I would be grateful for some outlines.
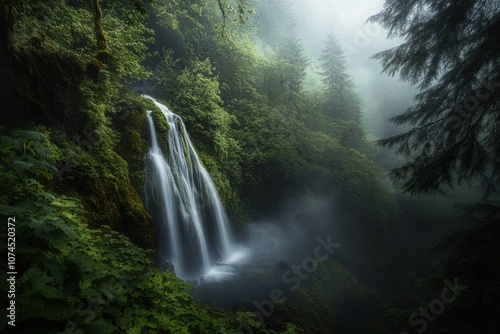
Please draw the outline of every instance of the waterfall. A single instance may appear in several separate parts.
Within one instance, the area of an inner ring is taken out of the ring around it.
[[[151,142],[151,147],[145,158],[145,192],[146,208],[153,217],[157,225],[157,249],[161,265],[172,263],[177,275],[182,278],[189,279],[200,277],[216,264],[224,263],[231,256],[231,234],[226,214],[212,181],[208,173],[201,163],[180,117],[150,96],[144,95],[144,97],[151,99],[161,111],[169,125],[168,138],[159,138],[168,147],[168,152],[163,152],[159,144],[154,122],[149,110],[147,117]]]

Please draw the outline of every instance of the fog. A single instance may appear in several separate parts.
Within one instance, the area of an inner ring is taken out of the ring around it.
[[[238,304],[249,310],[255,311],[255,301],[267,299],[274,288],[279,287],[288,292],[291,287],[284,284],[283,273],[310,256],[318,244],[318,238],[332,237],[332,241],[343,245],[334,255],[335,260],[360,273],[362,267],[368,268],[365,274],[370,276],[372,282],[380,281],[378,270],[368,264],[376,259],[363,253],[355,243],[356,236],[341,227],[349,226],[353,217],[339,216],[336,210],[338,203],[332,203],[331,199],[323,199],[305,195],[291,198],[275,216],[251,224],[239,232],[239,248],[236,261],[217,267],[214,272],[194,283],[197,287],[192,296],[203,302],[230,309]],[[309,59],[309,76],[319,73],[318,62],[326,35],[330,32],[334,33],[345,52],[348,70],[356,90],[362,101],[365,127],[370,139],[378,139],[403,131],[402,127],[395,128],[387,119],[399,114],[412,105],[412,100],[417,90],[409,84],[383,74],[381,64],[371,56],[402,43],[399,39],[388,40],[386,31],[378,25],[367,23],[367,19],[382,9],[383,1],[356,0],[344,1],[323,0],[297,1],[289,2],[292,14],[296,19],[296,31]],[[386,152],[376,160],[383,159],[393,153]],[[383,166],[385,162],[377,161]],[[319,80],[308,80],[313,83]]]
[[[320,57],[326,34],[330,32],[334,33],[345,52],[348,69],[348,73],[352,76],[354,85],[362,101],[365,126],[368,133],[378,138],[384,137],[404,130],[404,128],[396,129],[387,119],[402,112],[412,104],[412,98],[418,90],[408,83],[400,81],[397,77],[390,77],[382,73],[382,68],[378,61],[371,58],[374,54],[399,45],[403,40],[397,38],[393,39],[387,39],[387,31],[377,24],[367,23],[367,19],[371,16],[378,13],[383,7],[384,0],[320,0],[302,1],[297,0],[289,2],[297,21],[297,32],[306,51],[313,61],[311,65],[313,71],[317,69],[317,65],[314,61]]]
[[[350,217],[339,217],[335,211],[336,204],[330,200],[304,195],[290,198],[277,214],[264,220],[254,222],[239,232],[239,247],[235,261],[221,266],[197,282],[193,282],[197,287],[193,294],[197,299],[209,304],[213,303],[229,309],[236,301],[250,301],[267,297],[271,288],[282,285],[281,275],[282,271],[310,256],[317,245],[317,238],[331,235],[334,241],[344,245],[336,254],[335,259],[346,264],[352,262],[355,257],[358,265],[364,265],[371,260],[355,254],[356,250],[352,245],[353,237],[344,232],[340,225],[349,225]],[[383,6],[383,0],[354,0],[346,1],[322,0],[302,1],[297,0],[289,2],[291,13],[296,19],[296,31],[308,58],[312,61],[309,65],[309,76],[319,72],[318,62],[326,35],[330,32],[334,33],[345,52],[348,70],[356,90],[362,101],[365,127],[371,138],[377,139],[405,130],[391,124],[387,119],[402,112],[412,104],[412,99],[417,90],[409,84],[383,74],[381,64],[371,56],[402,43],[399,39],[387,40],[387,32],[382,27],[366,22],[369,17],[379,12]]]
[[[209,304],[213,303],[221,307],[230,308],[238,302],[248,302],[265,298],[269,295],[270,291],[277,287],[281,287],[287,292],[293,284],[293,275],[290,270],[290,282],[284,285],[283,274],[294,266],[301,266],[304,260],[312,256],[316,247],[327,240],[337,244],[339,248],[345,240],[339,224],[339,220],[330,199],[303,195],[288,199],[280,212],[273,216],[250,224],[238,233],[238,243],[235,247],[235,258],[224,263],[214,269],[194,284],[200,283],[192,295],[199,300]]]

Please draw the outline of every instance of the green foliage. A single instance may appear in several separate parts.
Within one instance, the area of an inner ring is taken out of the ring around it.
[[[252,212],[268,213],[275,209],[276,204],[288,193],[311,191],[331,196],[335,194],[344,197],[346,201],[364,210],[373,220],[381,223],[395,220],[397,215],[394,196],[388,192],[381,180],[380,174],[364,154],[350,147],[348,140],[352,134],[348,131],[353,128],[354,124],[333,123],[324,129],[312,129],[296,118],[291,110],[281,111],[261,104],[254,104],[248,101],[236,101],[229,107],[237,111],[238,127],[235,132],[242,148],[241,155],[243,172],[242,197]],[[325,121],[322,125],[329,124]],[[351,139],[353,144],[356,139]],[[342,131],[346,131],[342,137]],[[300,111],[296,114],[301,115]]]
[[[297,327],[304,329],[304,333],[340,333],[352,331],[354,323],[360,323],[374,315],[380,313],[387,301],[366,288],[351,272],[337,262],[330,260],[318,264],[318,269],[303,281],[299,289],[287,295],[287,301],[282,304],[278,304],[275,314],[276,318],[286,321],[293,321]]]
[[[500,219],[500,208],[487,204],[479,204],[462,208],[466,224],[462,224],[459,229],[447,234],[438,240],[435,244],[434,249],[444,251],[442,259],[434,265],[438,270],[437,274],[425,281],[439,293],[443,287],[443,277],[451,281],[456,277],[461,285],[468,286],[446,310],[444,314],[430,328],[431,332],[436,333],[448,332],[463,333],[473,331],[479,333],[486,333],[490,331],[497,331],[500,327],[495,318],[499,311],[496,301],[500,295],[499,285],[500,281],[499,261],[500,249],[496,241],[500,235],[499,223]],[[468,317],[462,317],[465,313]]]
[[[295,100],[295,95],[299,94],[302,88],[306,73],[306,68],[309,62],[307,58],[304,54],[304,50],[299,39],[293,35],[285,39],[277,50],[277,60],[280,64],[281,70],[279,72],[278,80],[285,97],[284,104],[288,104]]]
[[[320,60],[321,73],[323,78],[323,82],[326,88],[325,106],[327,115],[334,118],[339,118],[347,121],[351,121],[359,124],[361,121],[361,114],[360,101],[353,90],[352,80],[347,73],[347,66],[344,53],[334,34],[331,31],[327,36]]]
[[[226,34],[226,25],[221,22],[220,13],[220,9],[214,6],[215,1],[202,3],[198,1],[174,1],[158,0],[156,7],[152,14],[154,18],[152,24],[153,29],[158,32],[161,31],[164,33],[157,33],[156,44],[156,49],[161,50],[166,46],[174,51],[177,57],[183,60],[182,66],[190,65],[189,63],[193,61],[206,59],[210,52],[215,52],[214,46],[218,45],[222,35]],[[224,32],[216,26],[224,26]]]
[[[150,253],[134,245],[153,248],[154,238],[150,217],[146,212],[138,194],[142,192],[143,172],[142,159],[148,147],[145,111],[150,109],[161,137],[167,135],[168,125],[151,103],[124,90],[121,85],[148,75],[143,65],[155,67],[156,96],[165,101],[184,120],[187,129],[226,206],[241,219],[275,213],[290,194],[305,193],[324,196],[339,207],[340,214],[356,213],[358,219],[342,227],[359,237],[355,242],[372,251],[383,267],[393,263],[372,239],[388,232],[397,215],[394,195],[387,189],[369,156],[371,150],[358,119],[353,116],[360,105],[352,93],[304,89],[309,61],[296,35],[288,33],[296,27],[291,15],[280,16],[279,27],[265,40],[255,38],[273,24],[275,11],[264,12],[263,8],[280,8],[280,15],[286,11],[283,1],[254,1],[262,22],[257,28],[236,26],[232,19],[248,19],[251,14],[243,2],[155,1],[102,1],[102,24],[108,50],[97,54],[93,7],[90,1],[51,2],[35,1],[15,3],[19,64],[25,64],[16,89],[34,104],[44,104],[52,135],[21,131],[2,138],[2,212],[17,216],[24,239],[20,245],[20,310],[19,327],[26,333],[43,328],[50,332],[85,333],[235,333],[242,322],[258,333],[275,333],[248,313],[230,313],[196,304],[186,291],[189,287],[170,273],[156,272]],[[324,332],[328,319],[318,312],[324,307],[335,312],[332,302],[346,303],[352,295],[358,301],[373,298],[345,268],[335,264],[321,269],[321,275],[305,289],[290,310],[299,318],[298,307],[302,303],[319,314],[309,314],[299,321],[305,332],[309,321]],[[303,332],[290,323],[297,321],[282,313],[276,327],[289,334]],[[337,278],[325,298],[320,295],[319,284],[326,285],[332,277]],[[60,86],[71,85],[72,91],[41,89],[54,86],[52,80]],[[160,50],[161,57],[144,61],[146,56]],[[154,44],[148,47],[153,29],[156,34]],[[145,11],[149,8],[150,15],[145,22]],[[57,179],[51,175],[57,165]],[[94,80],[90,69],[100,76]],[[61,69],[71,69],[66,77]]]
[[[223,200],[227,204],[231,203],[236,207],[238,203],[228,177],[230,173],[233,183],[239,183],[239,171],[238,158],[239,146],[236,140],[230,135],[230,126],[234,119],[223,107],[217,77],[212,74],[213,68],[208,59],[204,61],[196,61],[190,69],[186,68],[176,76],[159,80],[159,90],[163,93],[162,88],[166,89],[165,96],[170,92],[174,94],[171,105],[173,111],[180,115],[195,146],[200,152],[201,160],[210,173]],[[167,53],[159,68],[163,71],[174,71],[171,54]],[[156,120],[157,125],[161,121]],[[175,87],[175,92],[171,87]]]
[[[41,36],[41,40],[36,42],[48,45],[60,52],[74,55],[83,62],[89,62],[96,53],[93,8],[90,3],[74,2],[70,4],[60,1],[54,1],[47,3],[37,1],[35,2],[18,2],[12,3],[17,14],[16,29],[16,39],[19,45],[33,44],[35,36]],[[102,22],[110,55],[110,60],[103,68],[109,75],[116,79],[136,79],[148,75],[140,63],[146,58],[148,48],[146,44],[151,42],[152,31],[146,28],[141,21],[131,19],[131,13],[124,11],[117,4],[110,7],[104,7],[104,14]]]
[[[283,104],[289,106],[292,102],[296,102],[300,97],[299,93],[302,87],[302,84],[305,77],[305,67],[297,64],[293,64],[284,59],[281,58],[276,60],[262,59],[259,63],[258,69],[257,86],[258,92],[267,97],[268,103],[274,106]]]
[[[291,3],[285,0],[253,0],[254,6],[256,10],[255,19],[257,23],[257,35],[260,40],[269,45],[278,45],[281,41],[289,36],[290,31],[296,29],[297,23],[297,19],[292,12]]]
[[[234,32],[229,36],[233,39],[231,43],[220,41],[215,45],[216,51],[210,58],[219,75],[219,82],[221,82],[221,98],[225,101],[229,101],[235,99],[260,99],[256,92],[255,83],[256,79],[255,72],[257,69],[257,62],[258,56],[253,43],[247,34]]]
[[[409,161],[392,171],[392,176],[399,180],[406,180],[404,189],[409,192],[435,192],[445,187],[472,181],[477,177],[482,180],[486,196],[497,190],[500,183],[499,175],[500,137],[498,133],[500,92],[499,88],[500,76],[498,64],[499,45],[492,42],[499,38],[499,8],[497,3],[484,0],[465,1],[458,4],[444,3],[435,0],[413,1],[409,5],[394,1],[388,1],[383,11],[369,19],[374,22],[378,22],[388,29],[390,37],[399,36],[406,40],[399,46],[373,56],[381,61],[385,72],[392,76],[399,73],[402,79],[419,84],[420,92],[415,99],[415,105],[391,120],[397,125],[407,124],[413,127],[410,131],[379,141],[383,146],[398,148],[398,152],[409,157]]]
[[[212,67],[208,59],[202,62],[196,62],[191,69],[185,69],[179,76],[177,82],[176,96],[173,100],[173,106],[177,112],[182,116],[190,134],[198,145],[196,146],[204,146],[213,153],[222,146],[223,134],[228,131],[229,125],[231,118],[222,107],[222,101],[220,97],[219,83],[212,73]]]
[[[59,333],[222,333],[235,333],[239,322],[247,323],[259,333],[275,333],[265,329],[247,314],[240,313],[233,315],[196,304],[187,292],[190,287],[169,272],[158,272],[154,267],[149,253],[132,244],[127,238],[105,226],[93,231],[80,221],[84,209],[76,199],[57,195],[46,191],[41,181],[51,179],[54,169],[49,161],[53,157],[47,135],[33,131],[17,131],[0,138],[0,151],[2,155],[2,166],[0,172],[2,176],[0,207],[4,215],[15,218],[17,239],[16,248],[16,269],[18,273],[16,305],[19,311],[15,328],[25,333],[35,332],[41,328],[48,332]],[[6,224],[2,224],[2,233],[6,232]]]
[[[155,70],[155,74],[153,79],[156,86],[155,93],[159,95],[168,100],[172,99],[175,95],[177,83],[177,78],[180,74],[180,69],[178,69],[179,63],[179,59],[174,57],[174,52],[171,50],[163,50],[163,55],[162,53],[161,60]]]
[[[322,50],[322,54],[320,58],[323,78],[323,82],[329,91],[338,95],[342,95],[347,89],[351,88],[352,83],[346,73],[347,65],[343,51],[333,32],[330,32],[327,36],[325,42],[324,49]]]

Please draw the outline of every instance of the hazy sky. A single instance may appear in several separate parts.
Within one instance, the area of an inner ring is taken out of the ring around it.
[[[334,29],[340,25],[338,24],[348,27],[358,27],[362,26],[368,17],[380,11],[383,7],[383,0],[301,0],[295,0],[295,6],[305,14],[310,15],[313,20],[324,26],[328,26],[331,25]]]
[[[298,31],[305,49],[309,51],[312,59],[317,61],[324,45],[325,35],[332,30],[345,51],[349,74],[353,77],[358,93],[363,101],[363,108],[367,125],[374,131],[390,125],[385,121],[388,117],[400,112],[412,104],[412,100],[415,90],[408,84],[400,82],[397,78],[391,78],[381,72],[381,66],[378,61],[370,58],[374,54],[402,43],[400,39],[386,40],[387,32],[377,24],[366,23],[368,18],[383,9],[384,0],[291,0],[298,20]],[[385,115],[384,110],[391,110],[389,114]],[[393,108],[396,104],[403,107]],[[379,113],[384,113],[383,117]]]
[[[298,29],[303,41],[305,47],[312,52],[312,57],[317,57],[323,45],[323,41],[326,33],[332,31],[337,35],[339,41],[345,50],[349,60],[363,60],[375,53],[396,45],[399,41],[390,40],[386,40],[386,31],[376,24],[366,23],[366,21],[370,16],[379,12],[383,7],[384,0],[295,0],[293,2],[299,22]]]

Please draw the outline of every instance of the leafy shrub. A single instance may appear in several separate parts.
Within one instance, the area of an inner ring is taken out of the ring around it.
[[[2,156],[0,209],[3,214],[15,218],[17,243],[15,248],[17,277],[16,306],[17,311],[16,329],[23,333],[39,333],[41,327],[48,333],[235,333],[241,320],[258,333],[275,333],[267,330],[247,313],[232,314],[197,304],[188,293],[189,286],[170,272],[159,272],[154,266],[150,253],[136,246],[124,236],[106,226],[96,229],[91,229],[79,219],[84,209],[76,199],[50,193],[42,183],[51,179],[55,170],[51,163],[53,155],[47,134],[36,131],[15,131],[6,136],[0,136],[0,152]],[[6,233],[6,224],[2,224],[2,233]],[[4,261],[2,269],[7,269]]]

